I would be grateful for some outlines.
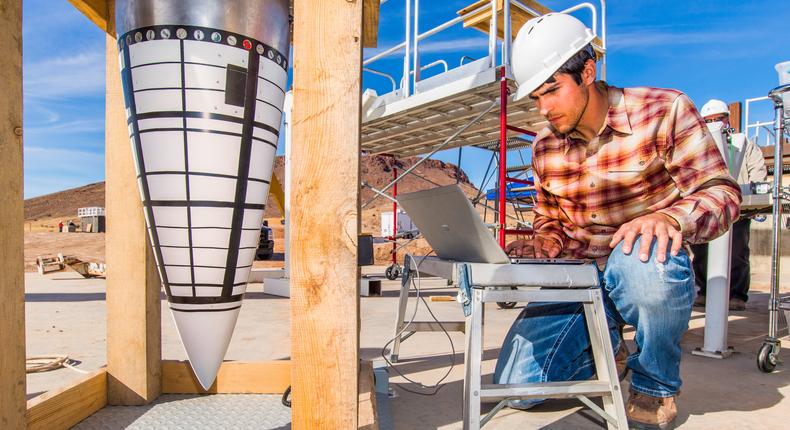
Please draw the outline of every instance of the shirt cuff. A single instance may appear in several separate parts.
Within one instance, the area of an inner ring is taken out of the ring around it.
[[[685,240],[694,234],[695,226],[691,219],[682,208],[676,207],[669,207],[656,211],[659,213],[668,216],[677,222],[680,228],[680,232]]]

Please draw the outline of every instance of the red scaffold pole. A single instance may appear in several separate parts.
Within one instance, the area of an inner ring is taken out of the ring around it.
[[[506,221],[506,197],[507,183],[506,179],[507,165],[506,161],[507,143],[507,100],[508,96],[507,81],[505,73],[505,67],[500,67],[500,125],[499,168],[499,197],[498,201],[499,219],[499,244],[504,250],[506,243],[506,231],[505,227]]]
[[[393,241],[392,262],[393,265],[397,264],[397,243],[396,239],[398,231],[397,215],[398,206],[396,200],[393,203],[393,224],[392,237]],[[397,180],[398,176],[397,169],[394,165],[394,156],[393,159],[393,175],[395,182],[393,186],[393,198],[397,198]]]

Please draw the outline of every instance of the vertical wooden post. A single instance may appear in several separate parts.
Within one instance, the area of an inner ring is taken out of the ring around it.
[[[161,286],[147,234],[127,127],[115,31],[114,0],[107,1],[106,66],[106,203],[107,215],[106,257],[108,269],[106,298],[107,308],[107,347],[108,403],[115,405],[134,405],[145,404],[157,398],[161,392]]]
[[[359,314],[359,270],[357,264],[357,241],[360,230],[359,203],[360,109],[362,22],[363,0],[338,0],[330,1],[296,0],[294,15],[294,81],[291,217],[290,249],[291,255],[291,311],[292,385],[293,400],[292,421],[294,429],[356,429],[358,420]]]
[[[4,29],[5,37],[0,38],[0,92],[3,96],[0,100],[0,221],[0,300],[0,428],[7,429],[25,428],[26,396],[23,250],[24,233],[23,198],[23,146],[22,133],[23,119],[22,96],[22,0],[4,0],[0,12],[0,28]]]
[[[733,102],[728,105],[729,113],[730,126],[734,129],[736,133],[741,133],[742,125],[742,118],[741,109],[742,105],[741,102]]]

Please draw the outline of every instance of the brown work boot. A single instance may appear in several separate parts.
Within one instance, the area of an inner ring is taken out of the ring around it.
[[[746,308],[746,302],[743,300],[739,298],[731,298],[729,301],[729,310],[736,311],[744,311]]]
[[[675,421],[677,414],[676,396],[661,398],[663,397],[655,397],[632,391],[626,406],[626,413],[630,430],[671,430],[675,428]]]
[[[695,307],[705,307],[706,299],[705,300],[705,295],[701,294],[698,294],[695,299],[693,305]]]

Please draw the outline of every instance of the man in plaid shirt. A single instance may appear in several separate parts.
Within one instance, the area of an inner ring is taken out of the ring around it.
[[[591,34],[577,19],[561,14],[551,14],[525,24],[513,46],[513,70],[519,86],[516,98],[530,96],[549,123],[534,140],[533,169],[537,194],[533,241],[516,241],[507,246],[511,255],[594,259],[598,264],[612,338],[623,373],[633,371],[626,411],[632,428],[653,429],[673,428],[677,410],[675,398],[680,388],[681,337],[687,329],[695,294],[692,264],[683,243],[705,243],[724,233],[739,216],[740,188],[732,178],[705,124],[688,97],[677,90],[650,88],[618,88],[596,80],[595,54],[585,33],[573,42],[568,54],[545,51],[580,25]],[[513,325],[504,342],[493,379],[499,384],[589,379],[595,372],[581,304],[536,303],[527,306]],[[629,356],[619,330],[625,323],[635,327],[637,351]],[[515,400],[510,405],[526,409],[540,400]]]

